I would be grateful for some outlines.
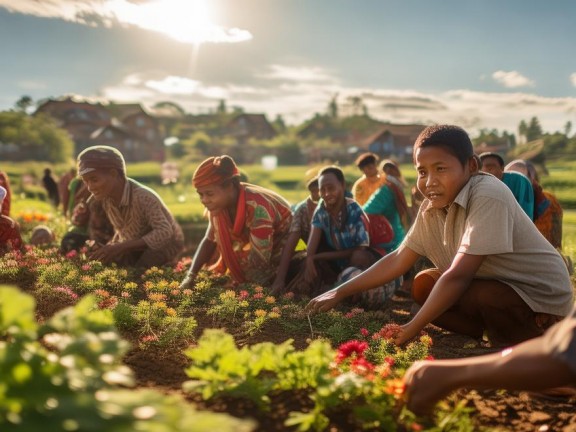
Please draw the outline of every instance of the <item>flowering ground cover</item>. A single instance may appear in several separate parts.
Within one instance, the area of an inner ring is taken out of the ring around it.
[[[82,252],[61,256],[56,249],[29,248],[26,252],[6,255],[0,262],[0,283],[16,285],[36,301],[35,316],[38,333],[28,334],[21,344],[26,347],[38,340],[39,346],[35,352],[52,359],[50,350],[58,354],[63,377],[75,377],[75,366],[88,360],[84,357],[71,361],[68,355],[80,355],[85,349],[72,350],[83,343],[97,351],[89,360],[95,376],[103,376],[90,382],[92,389],[103,390],[120,399],[144,390],[151,391],[142,402],[133,399],[127,407],[118,402],[118,416],[100,415],[102,402],[96,398],[88,403],[74,398],[77,382],[70,378],[66,402],[94,408],[101,430],[129,430],[131,422],[146,422],[138,403],[153,407],[160,417],[151,416],[150,421],[157,421],[167,415],[157,392],[176,398],[175,406],[180,407],[183,400],[195,407],[194,416],[206,412],[229,414],[216,420],[224,422],[218,430],[324,430],[343,431],[366,430],[425,430],[468,431],[492,428],[515,431],[576,431],[575,401],[538,398],[525,393],[494,391],[472,392],[462,390],[440,406],[433,419],[416,419],[402,405],[402,373],[417,359],[462,357],[490,352],[490,348],[475,340],[441,331],[432,325],[415,341],[401,350],[391,343],[397,325],[409,320],[410,299],[405,292],[398,292],[385,311],[371,312],[348,305],[340,310],[308,317],[303,311],[304,299],[296,299],[289,293],[279,298],[268,295],[263,287],[249,284],[235,285],[227,278],[202,273],[194,289],[180,290],[178,285],[190,261],[184,260],[174,267],[152,268],[142,273],[89,262]],[[14,430],[18,430],[18,412],[47,423],[56,416],[30,406],[5,404],[0,393],[0,413],[12,415]],[[23,392],[33,372],[18,363],[14,377]],[[90,315],[98,325],[73,327],[78,320],[62,319],[66,316]],[[97,338],[115,341],[106,352],[98,352]],[[130,349],[117,337],[111,338],[113,324],[131,345]],[[16,295],[0,295],[0,308]],[[0,334],[0,341],[12,340],[14,334]],[[125,390],[133,376],[137,390]],[[111,418],[120,425],[115,429],[105,422]],[[77,313],[58,311],[75,305]],[[128,377],[110,383],[109,376]],[[62,401],[50,402],[53,406],[66,406]],[[182,415],[176,407],[171,419]],[[120,360],[133,371],[121,369]],[[30,305],[23,293],[21,303]],[[86,342],[73,342],[81,335]],[[13,300],[11,310],[20,309]],[[0,349],[15,346],[5,343]],[[103,358],[105,369],[98,366]],[[0,323],[7,315],[0,313]]]

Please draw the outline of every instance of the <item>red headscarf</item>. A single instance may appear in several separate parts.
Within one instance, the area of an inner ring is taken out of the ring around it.
[[[240,173],[233,159],[230,156],[224,155],[223,156],[211,157],[202,162],[197,168],[193,176],[192,183],[196,189],[215,184],[221,184],[235,177],[240,176]]]

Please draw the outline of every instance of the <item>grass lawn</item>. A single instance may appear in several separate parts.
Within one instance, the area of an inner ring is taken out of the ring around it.
[[[203,208],[191,183],[191,174],[195,167],[186,165],[182,170],[183,176],[179,184],[167,185],[160,185],[160,167],[158,163],[147,162],[128,166],[128,174],[137,179],[148,180],[157,178],[159,183],[148,183],[161,196],[178,220],[182,222],[203,220]],[[555,161],[547,164],[549,175],[542,177],[541,181],[544,188],[556,194],[564,209],[563,242],[564,253],[568,255],[576,262],[576,161],[562,162]],[[306,181],[316,174],[320,166],[281,166],[271,172],[258,165],[241,166],[249,182],[273,189],[283,195],[292,205],[306,198],[307,192],[305,185]],[[16,192],[13,202],[12,215],[36,211],[52,215],[52,220],[64,223],[63,218],[58,218],[48,203],[37,199],[23,198],[23,194],[19,194],[19,176],[26,173],[36,173],[42,166],[37,163],[10,164],[11,181]],[[408,184],[415,184],[416,172],[411,164],[405,164],[400,167]],[[351,165],[343,167],[347,182],[351,185],[359,175],[357,168]]]

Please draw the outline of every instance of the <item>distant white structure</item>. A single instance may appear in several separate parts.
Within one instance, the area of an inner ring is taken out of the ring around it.
[[[278,160],[277,156],[273,155],[269,155],[262,157],[261,161],[262,167],[266,170],[267,170],[271,171],[276,169],[278,165]]]

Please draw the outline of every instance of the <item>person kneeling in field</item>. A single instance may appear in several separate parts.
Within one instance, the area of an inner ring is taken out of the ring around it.
[[[78,173],[92,195],[91,199],[100,201],[103,209],[114,230],[114,235],[109,242],[89,252],[89,257],[107,264],[114,263],[123,266],[130,266],[144,268],[174,263],[183,249],[184,239],[182,230],[160,197],[151,189],[126,176],[125,160],[117,149],[106,146],[94,146],[86,149],[80,153],[77,160],[78,166]]]
[[[382,230],[390,234],[381,242],[376,239],[372,224],[376,224],[376,219],[370,220],[356,201],[345,196],[345,181],[343,171],[335,165],[322,168],[319,174],[320,201],[312,217],[312,227],[307,247],[304,275],[299,294],[313,294],[325,290],[327,285],[331,286],[337,281],[344,280],[374,264],[385,251],[374,246],[390,241],[393,234],[392,228],[386,218],[380,217],[379,220],[384,220],[386,225],[381,225]],[[360,306],[372,309],[380,309],[396,289],[396,282],[380,286],[355,296],[351,301]]]
[[[195,171],[192,182],[209,216],[209,224],[204,237],[198,247],[187,275],[181,284],[181,288],[193,287],[198,272],[202,267],[210,262],[215,252],[219,254],[218,261],[209,269],[218,273],[229,273],[233,280],[238,283],[249,282],[267,286],[271,284],[275,276],[283,248],[287,238],[292,219],[292,214],[289,203],[279,195],[270,190],[240,181],[240,173],[233,159],[228,155],[209,158],[202,162]]]
[[[399,248],[384,257],[359,276],[311,300],[307,307],[308,311],[316,312],[329,310],[345,298],[389,281],[403,274],[422,256],[429,258],[436,268],[419,273],[415,278],[412,291],[415,301],[422,306],[411,320],[403,326],[395,341],[401,345],[416,336],[429,323],[480,339],[485,331],[492,344],[514,344],[538,336],[569,313],[573,304],[573,290],[567,269],[561,256],[540,233],[513,197],[509,187],[493,176],[480,172],[470,139],[464,130],[456,126],[439,125],[426,128],[415,141],[413,159],[418,174],[417,185],[425,198],[414,224]]]
[[[468,358],[416,362],[407,371],[405,376],[407,407],[416,414],[429,415],[437,401],[447,396],[453,391],[460,388],[475,389],[498,389],[535,391],[551,396],[576,396],[576,308],[572,308],[572,314],[548,330],[543,336],[532,339],[498,353]]]
[[[0,185],[0,256],[12,250],[20,250],[23,245],[18,223],[1,211],[3,206],[4,201],[7,196],[7,189]]]
[[[299,241],[307,243],[311,230],[311,220],[318,203],[320,196],[318,181],[318,177],[316,176],[307,182],[307,188],[310,193],[306,199],[298,203],[295,207],[292,222],[289,231],[288,237],[283,249],[277,273],[271,288],[272,295],[278,295],[291,290],[286,286],[292,282],[299,283],[295,278],[298,272],[298,269],[305,258],[305,251],[295,251]]]

